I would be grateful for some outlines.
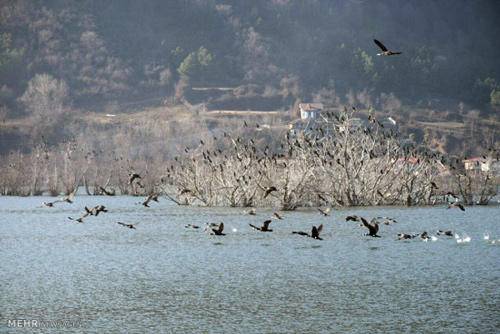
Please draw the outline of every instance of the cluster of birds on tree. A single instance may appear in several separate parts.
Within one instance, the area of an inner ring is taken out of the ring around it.
[[[485,196],[486,203],[496,194],[493,179],[499,177],[490,174],[468,175],[457,158],[451,159],[436,151],[421,147],[402,139],[391,129],[386,129],[383,123],[370,115],[367,126],[354,117],[355,108],[337,114],[327,110],[322,114],[323,122],[317,122],[304,131],[288,130],[278,148],[263,147],[256,144],[250,131],[250,137],[234,136],[225,132],[219,137],[214,136],[212,142],[201,141],[199,146],[193,149],[186,147],[183,154],[175,157],[175,163],[168,166],[159,186],[163,194],[169,199],[181,205],[226,206],[237,207],[276,206],[281,210],[293,210],[300,206],[325,206],[394,205],[429,205],[443,203],[462,208],[464,204],[468,205],[472,190],[464,184],[473,177],[488,178],[490,182],[479,182],[487,191],[476,191]],[[458,191],[465,204],[459,203],[458,196],[452,195],[454,202],[449,202],[450,194]],[[492,149],[489,155],[500,154],[497,150]],[[251,128],[245,121],[243,128]]]

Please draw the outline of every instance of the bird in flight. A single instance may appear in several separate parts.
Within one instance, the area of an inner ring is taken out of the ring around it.
[[[223,233],[224,228],[224,224],[221,222],[218,229],[214,229],[214,228],[211,230],[214,232],[209,234],[211,235],[225,236],[227,234]]]
[[[44,202],[42,206],[43,207],[54,207],[55,203],[61,202],[58,200],[51,202]]]
[[[374,237],[381,237],[377,234],[379,230],[378,222],[377,224],[376,218],[373,218],[370,223],[366,222],[368,221],[362,217],[361,216],[361,220],[363,224],[363,226],[369,229],[369,233],[365,233],[364,235],[366,235]]]
[[[448,231],[436,230],[436,231],[438,235],[453,236],[453,235],[452,231]]]
[[[304,236],[313,238],[319,240],[323,240],[323,239],[319,237],[319,235],[323,228],[323,224],[322,224],[318,226],[319,227],[313,226],[312,229],[311,234],[301,231],[292,231],[292,234],[298,234]]]
[[[403,52],[398,52],[390,51],[379,41],[376,39],[374,39],[374,42],[381,48],[383,52],[377,54],[377,56],[382,56],[387,55],[385,56],[396,55],[401,54]]]
[[[258,230],[264,232],[271,232],[274,230],[270,229],[269,230],[269,226],[272,221],[270,220],[266,220],[265,222],[264,220],[263,226],[259,227],[255,226],[251,224],[249,224],[253,229]]]
[[[136,225],[140,223],[130,224],[128,224],[120,222],[117,223],[125,227],[132,229],[136,229],[135,226]]]
[[[332,209],[329,207],[327,208],[323,210],[320,208],[318,208],[318,214],[321,214],[325,216],[325,217],[330,215],[327,213]]]
[[[416,236],[413,235],[402,233],[398,234],[395,235],[398,236],[398,240],[412,239]]]
[[[347,216],[346,219],[346,221],[352,221],[359,222],[359,217],[356,215],[350,215],[352,216]]]
[[[83,223],[83,219],[87,217],[90,214],[84,214],[86,215],[81,216],[83,217],[77,218],[68,217],[68,219],[81,223]]]
[[[459,199],[456,195],[451,192],[446,193],[448,194],[446,195],[451,196],[454,198],[455,202],[449,202],[447,203],[448,205],[447,209],[449,209],[453,207],[458,207],[461,211],[465,211],[465,207],[461,204],[459,203]]]
[[[266,198],[271,192],[276,191],[277,191],[277,188],[275,186],[272,186],[265,188],[265,192],[263,198]]]
[[[277,214],[279,213],[274,213],[272,217],[270,218],[274,219],[281,220],[284,218],[283,215]]]
[[[128,183],[131,184],[132,184],[132,182],[136,179],[140,179],[141,177],[138,173],[132,172],[130,173],[129,174],[129,179]]]
[[[256,209],[254,208],[251,209],[247,211],[244,211],[245,214],[254,215],[256,215]]]
[[[204,223],[207,225],[205,229],[204,230],[205,232],[212,228],[213,227],[219,227],[219,224],[217,223]]]
[[[71,204],[74,202],[71,200],[76,193],[78,189],[79,188],[75,188],[66,198],[61,198],[60,202],[66,202]]]
[[[140,204],[146,207],[150,207],[149,204],[151,200],[154,200],[155,195],[150,195],[142,202],[138,202],[135,204]]]

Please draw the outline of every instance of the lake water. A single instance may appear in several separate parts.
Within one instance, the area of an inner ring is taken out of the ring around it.
[[[73,204],[57,203],[55,207],[39,207],[50,197],[0,197],[1,254],[0,289],[0,332],[23,332],[27,329],[13,328],[12,319],[36,320],[45,326],[60,326],[50,332],[123,333],[163,332],[168,333],[427,333],[499,333],[500,329],[500,210],[499,205],[467,207],[465,213],[456,208],[448,210],[443,206],[407,208],[385,207],[349,208],[330,211],[330,217],[319,216],[315,208],[283,213],[286,217],[269,225],[275,232],[267,233],[252,230],[248,223],[258,225],[272,216],[273,209],[257,209],[257,216],[245,215],[242,208],[208,208],[176,206],[163,199],[147,208],[133,203],[143,199],[129,196],[103,197],[76,195]],[[344,219],[351,214],[365,217],[388,216],[398,219],[398,223],[380,226],[379,238],[363,236],[368,230]],[[395,233],[420,233],[424,230],[435,236],[435,229],[449,230],[472,239],[467,243],[457,243],[455,238],[439,236],[437,241],[424,243],[422,239],[398,242]],[[221,221],[225,223],[226,236],[209,236],[205,231],[185,228],[187,223],[199,225]],[[85,206],[91,207],[103,203],[110,212],[87,217],[83,223],[72,222],[68,217],[80,217]],[[310,232],[312,226],[322,224],[322,241],[291,234],[292,229]],[[134,230],[118,225],[118,221],[129,223],[140,222]],[[490,240],[482,238],[488,232]]]

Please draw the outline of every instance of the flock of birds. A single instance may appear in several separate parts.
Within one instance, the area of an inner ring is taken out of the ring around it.
[[[375,217],[369,221],[363,217],[359,217],[355,215],[346,216],[346,221],[360,222],[359,226],[365,228],[369,231],[363,235],[376,238],[380,238],[379,232],[381,224],[389,225],[393,223],[397,223],[396,219],[389,217]],[[437,241],[439,236],[450,237],[455,238],[457,243],[465,243],[470,242],[471,238],[467,236],[461,237],[457,234],[450,231],[436,230],[436,235],[429,235],[427,231],[416,234],[400,233],[396,234],[398,240],[402,240],[421,239],[425,242],[430,241]],[[108,212],[107,208],[103,205],[98,205],[91,209],[86,206],[82,216],[78,218],[68,217],[69,219],[83,224],[85,218],[92,216],[97,216],[102,212]],[[270,227],[272,219],[279,220],[283,220],[284,216],[275,212],[271,219],[265,220],[260,227],[253,224],[248,224],[252,229],[261,232],[274,232]],[[292,231],[291,233],[307,237],[318,240],[324,240],[319,236],[323,229],[323,223],[318,226],[312,226],[310,233],[302,231]],[[207,223],[204,231],[216,236],[225,236],[224,229],[224,222],[218,223]],[[53,207],[57,203],[72,203],[77,190],[77,188],[66,197],[52,202],[44,202],[42,207]],[[464,206],[459,201],[459,197],[448,191],[447,196],[454,198],[453,202],[447,201],[448,205],[447,209],[456,207],[465,212]],[[150,194],[145,200],[135,203],[149,208],[152,201],[159,202],[159,194]],[[379,41],[375,39],[374,41],[383,51],[376,55],[397,55],[402,53],[390,51]],[[136,184],[141,181],[141,177],[138,173],[130,172],[128,182],[131,186],[135,180]],[[263,194],[263,198],[278,190],[275,186],[271,185],[266,187],[262,187]],[[118,222],[119,225],[134,230],[139,223],[130,223]],[[328,217],[331,207],[325,208],[318,208],[318,214]],[[185,228],[201,229],[200,225],[186,224]],[[254,208],[244,212],[245,214],[256,215],[256,209]],[[114,195],[114,192],[109,192],[102,188],[104,194],[109,195]],[[181,192],[188,192],[191,190],[181,188]],[[489,241],[489,236],[485,234],[484,239]],[[233,228],[233,232],[238,231]],[[329,202],[324,199],[327,204]]]
[[[369,221],[363,217],[355,215],[348,215],[345,220],[347,222],[359,222],[359,226],[367,229],[369,231],[362,235],[377,238],[382,237],[378,234],[380,229],[380,225],[390,225],[398,222],[395,218],[382,216],[377,216]],[[406,233],[400,233],[396,234],[397,240],[403,240],[420,239],[424,242],[433,241],[437,241],[439,236],[455,239],[457,243],[467,243],[471,241],[471,237],[466,235],[462,236],[446,229],[446,231],[438,229],[435,235],[430,235],[427,231],[412,234]],[[96,217],[102,212],[107,214],[108,210],[104,205],[98,205],[90,209],[85,205],[82,217],[77,218],[69,217],[67,218],[78,223],[83,223],[85,218],[92,216]],[[249,226],[254,230],[262,232],[273,232],[270,226],[273,220],[283,220],[285,215],[274,212],[270,219],[265,220],[260,227],[250,223]],[[319,236],[323,229],[323,222],[318,226],[312,226],[310,233],[305,231],[295,230],[291,231],[292,234],[303,236],[318,240],[324,240]],[[204,231],[214,236],[227,236],[224,232],[224,223],[208,223],[207,221]],[[72,204],[77,188],[67,196],[52,202],[44,202],[42,207],[53,207],[57,203],[67,203]],[[458,202],[458,197],[449,191],[448,195],[454,198],[456,202],[449,202],[447,209],[458,207],[461,211],[465,211],[463,205]],[[159,194],[147,196],[146,200],[135,203],[149,208],[150,201],[159,202]],[[139,223],[126,223],[118,221],[118,225],[134,230]],[[318,208],[318,214],[328,218],[331,206],[324,209]],[[257,210],[253,208],[243,213],[249,215],[257,216]],[[485,234],[484,238],[487,242],[496,243],[500,243],[500,240],[490,240],[489,234]],[[278,190],[272,186],[264,189],[266,197],[270,192]],[[201,229],[201,226],[193,224],[187,224],[184,228]],[[130,183],[141,177],[137,174],[131,174]],[[232,232],[238,232],[234,228]]]

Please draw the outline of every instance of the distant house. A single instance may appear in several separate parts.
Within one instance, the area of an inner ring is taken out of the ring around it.
[[[301,118],[295,120],[290,123],[290,128],[295,131],[316,131],[318,128],[318,123],[324,122],[321,116],[321,113],[323,109],[323,103],[306,103],[304,104],[299,104],[300,114]]]
[[[371,126],[369,122],[360,118],[350,118],[347,124],[345,123],[335,128],[334,124],[338,124],[338,120],[332,119],[326,120],[322,114],[324,108],[322,103],[299,103],[300,118],[289,123],[291,131],[309,131],[316,132],[320,127],[325,135],[331,134],[334,131],[345,131],[348,129],[354,130],[361,129]],[[377,122],[387,130],[397,130],[397,124],[396,120],[391,117],[377,119]]]
[[[464,164],[464,168],[467,170],[480,170],[484,172],[486,172],[492,170],[499,170],[500,168],[500,164],[498,160],[493,159],[489,157],[485,159],[484,157],[475,157],[467,159],[466,159],[462,161]]]
[[[322,110],[323,110],[323,104],[321,103],[309,103],[305,104],[299,104],[301,119],[306,120],[304,119],[311,120],[316,120],[320,118]]]

